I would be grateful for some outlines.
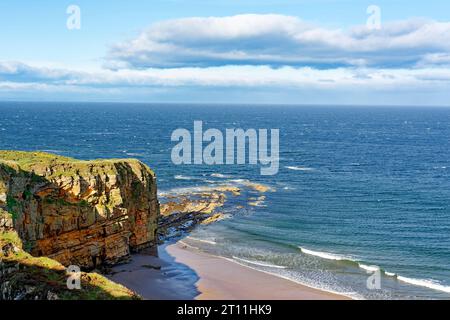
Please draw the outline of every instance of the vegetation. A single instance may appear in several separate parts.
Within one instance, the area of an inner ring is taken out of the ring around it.
[[[19,204],[16,199],[15,200],[12,196],[8,195],[7,197],[7,201],[6,206],[7,204],[7,210],[12,216],[13,221],[16,221],[18,217],[17,209],[19,205]]]
[[[84,170],[93,165],[105,169],[105,173],[112,173],[116,170],[115,165],[119,165],[125,163],[137,164],[140,162],[135,159],[98,159],[85,161],[44,152],[10,151],[12,150],[0,150],[0,166],[2,161],[5,165],[12,164],[16,164],[21,170],[28,171],[32,171],[34,168],[54,166],[62,166],[59,171],[58,169],[51,175],[55,176],[72,174],[77,175]],[[145,168],[153,174],[153,171],[147,166]]]
[[[147,166],[143,167],[139,160],[127,159],[97,160],[85,161],[42,152],[6,151],[0,151],[0,215],[7,215],[8,221],[12,219],[15,223],[20,215],[35,198],[41,198],[45,203],[66,206],[91,207],[90,203],[84,199],[60,198],[51,193],[38,196],[33,192],[41,185],[51,184],[71,177],[78,176],[82,179],[98,175],[121,175],[128,170],[136,172],[143,170],[153,173]],[[65,267],[58,262],[46,257],[35,257],[27,253],[33,248],[34,242],[21,240],[15,230],[0,227],[0,292],[9,292],[13,290],[14,294],[19,294],[24,299],[48,299],[48,293],[59,299],[140,299],[140,297],[128,289],[111,281],[96,272],[81,272],[81,290],[68,290],[66,283],[68,276]],[[109,201],[116,200],[112,197]]]
[[[3,275],[8,279],[0,279],[2,283],[7,283],[19,292],[26,286],[33,297],[47,297],[49,292],[55,297],[59,299],[72,300],[99,300],[122,299],[129,300],[140,299],[140,297],[128,289],[111,281],[100,274],[81,272],[81,290],[69,290],[66,284],[68,277],[65,267],[56,261],[46,257],[33,257],[22,249],[22,243],[19,237],[15,231],[0,231],[0,270],[3,268],[15,271]],[[15,248],[8,251],[6,248]]]

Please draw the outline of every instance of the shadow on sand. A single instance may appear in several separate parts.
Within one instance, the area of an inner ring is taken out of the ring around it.
[[[194,300],[200,293],[197,288],[196,284],[199,280],[199,277],[195,271],[184,264],[175,261],[175,258],[166,251],[166,247],[174,243],[168,242],[158,247],[158,257],[153,256],[152,252],[145,250],[137,254],[133,254],[131,262],[113,267],[113,274],[108,277],[112,280],[125,286],[139,294],[145,299],[154,300]]]

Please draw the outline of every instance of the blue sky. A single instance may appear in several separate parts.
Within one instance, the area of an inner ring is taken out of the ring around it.
[[[437,0],[414,2],[400,0],[380,1],[285,0],[277,1],[223,0],[109,1],[45,1],[3,0],[0,7],[0,100],[146,101],[151,102],[222,102],[320,104],[449,105],[450,98],[450,2]],[[81,8],[81,30],[68,30],[66,9],[71,3]],[[381,30],[369,30],[366,25],[368,5],[377,5],[381,11]]]

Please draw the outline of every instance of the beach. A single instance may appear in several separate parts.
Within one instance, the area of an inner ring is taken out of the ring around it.
[[[109,276],[112,280],[121,284],[136,292],[145,299],[169,299],[173,300],[184,299],[209,300],[309,300],[341,300],[348,299],[347,297],[311,288],[271,274],[253,269],[227,259],[202,252],[179,241],[173,244],[160,246],[158,259],[146,253],[134,254],[130,263],[114,267],[115,274]]]

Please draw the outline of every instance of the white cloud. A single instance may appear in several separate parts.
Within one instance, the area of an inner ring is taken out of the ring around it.
[[[285,90],[311,92],[319,96],[333,92],[348,97],[348,92],[373,92],[379,90],[395,95],[401,91],[407,95],[411,93],[416,97],[423,93],[428,98],[431,91],[447,99],[450,86],[450,23],[416,19],[384,24],[382,30],[372,32],[362,25],[347,30],[322,28],[305,22],[295,17],[279,15],[240,15],[230,17],[190,18],[165,21],[153,25],[136,38],[113,47],[106,61],[108,68],[82,69],[16,62],[0,62],[0,92],[90,93],[107,95],[128,92],[136,94],[185,88],[189,92],[195,93],[223,88],[245,90],[245,92],[274,90],[282,95]]]
[[[450,85],[450,69],[436,68],[407,69],[373,68],[352,68],[318,69],[307,67],[296,67],[286,66],[278,68],[274,68],[267,66],[234,66],[169,68],[150,68],[143,70],[128,69],[87,71],[41,68],[20,64],[20,68],[11,67],[12,63],[0,63],[0,83],[5,84],[12,88],[16,86],[20,88],[25,87],[29,84],[36,85],[102,88],[127,87],[174,87],[187,86],[210,87],[290,87],[333,88],[360,86],[378,88],[383,87],[395,89],[401,87],[434,85],[438,82],[442,85]]]
[[[164,21],[152,25],[135,39],[115,45],[110,52],[106,65],[111,68],[196,67],[231,65],[265,65],[280,66],[284,65],[326,68],[360,65],[379,67],[388,67],[413,66],[428,55],[450,54],[450,23],[418,19],[383,24],[381,30],[370,30],[364,26],[357,26],[348,30],[323,28],[303,21],[296,17],[271,14],[264,15],[254,14],[246,14],[226,17],[187,18]]]

